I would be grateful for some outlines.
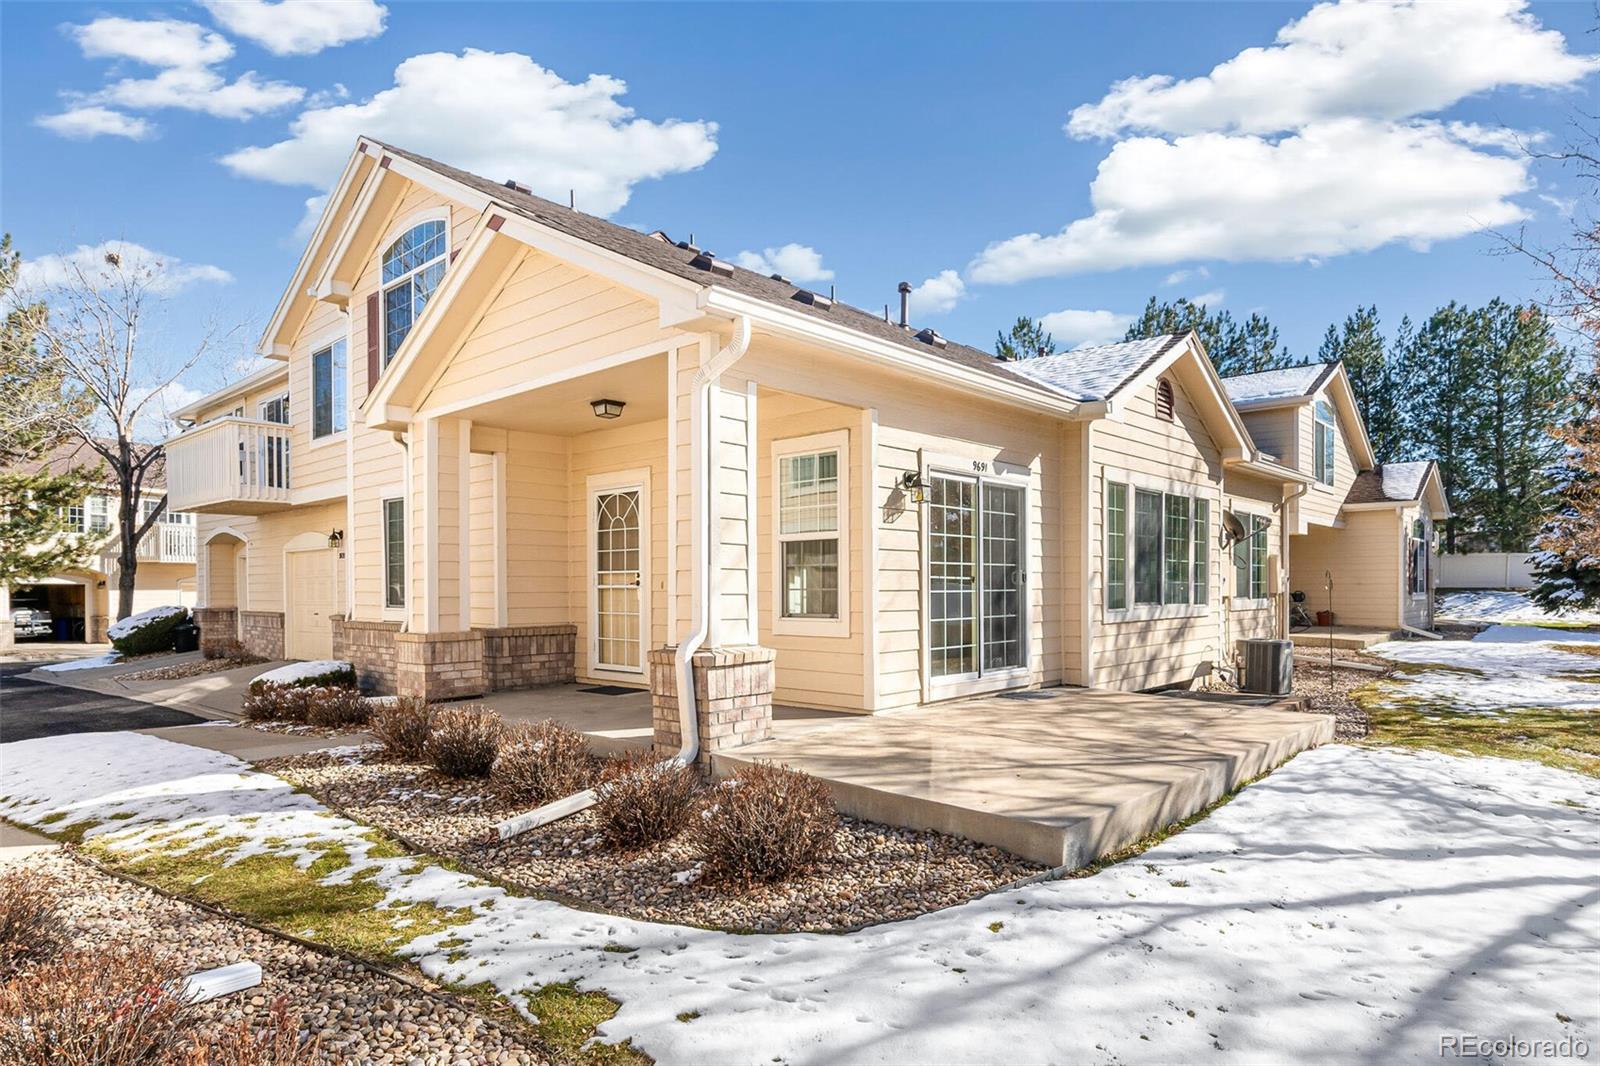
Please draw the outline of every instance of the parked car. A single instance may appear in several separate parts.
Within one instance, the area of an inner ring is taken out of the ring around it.
[[[53,622],[50,613],[42,608],[22,606],[15,606],[10,614],[16,638],[34,637],[49,637],[53,635]]]

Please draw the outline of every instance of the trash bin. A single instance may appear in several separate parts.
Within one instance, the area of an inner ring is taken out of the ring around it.
[[[1289,640],[1265,639],[1247,639],[1242,641],[1244,656],[1244,668],[1241,688],[1244,692],[1272,695],[1289,695],[1292,691],[1293,659],[1293,642]]]
[[[197,651],[199,647],[199,628],[191,622],[184,622],[173,628],[174,651],[180,653]]]

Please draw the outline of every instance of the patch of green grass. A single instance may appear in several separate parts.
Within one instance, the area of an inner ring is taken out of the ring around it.
[[[1185,888],[1190,887],[1188,880],[1179,879],[1169,880],[1169,885],[1178,888]]]
[[[1390,683],[1378,682],[1353,691],[1352,698],[1369,716],[1369,733],[1363,744],[1527,760],[1600,778],[1600,714],[1590,711],[1543,708],[1509,708],[1483,713],[1463,713],[1447,702],[1409,697]]]
[[[614,942],[610,942],[603,946],[602,950],[609,953],[626,954],[630,954],[637,950],[635,947]]]
[[[1109,867],[1133,859],[1178,833],[1207,818],[1217,810],[1232,801],[1243,789],[1266,775],[1262,774],[1240,784],[1212,803],[1185,818],[1154,831],[1146,836],[1081,867],[1064,873],[1062,877],[1073,879],[1092,876]],[[1159,866],[1146,862],[1145,867],[1151,873],[1159,873]]]
[[[989,924],[988,928],[991,933],[999,933],[1004,927],[1004,922],[1000,921],[994,921]]]
[[[700,1017],[702,1014],[698,1011],[691,1010],[680,1012],[676,1015],[676,1020],[682,1023],[688,1023]]]
[[[537,1020],[535,1028],[540,1038],[558,1052],[563,1060],[594,1066],[640,1066],[651,1061],[625,1041],[619,1044],[587,1043],[598,1026],[616,1014],[619,1004],[601,992],[578,992],[574,981],[548,985],[524,995],[528,1008]]]

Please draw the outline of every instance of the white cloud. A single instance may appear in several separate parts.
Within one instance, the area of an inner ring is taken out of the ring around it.
[[[370,0],[284,0],[274,3],[263,0],[202,0],[203,5],[223,28],[236,35],[256,42],[273,54],[282,56],[315,54],[327,48],[378,36],[384,31],[387,8]]]
[[[153,66],[166,68],[210,66],[224,61],[233,55],[234,48],[226,38],[195,23],[171,19],[141,20],[116,17],[102,17],[83,25],[68,26],[67,30],[87,58],[127,59]]]
[[[912,316],[941,314],[952,310],[966,294],[966,286],[957,271],[947,269],[915,286],[909,296],[909,310]]]
[[[1190,303],[1205,307],[1217,307],[1224,303],[1226,296],[1225,290],[1217,289],[1199,293],[1188,297]]]
[[[104,135],[119,136],[134,140],[144,140],[155,132],[149,121],[103,107],[90,105],[70,108],[59,114],[39,116],[34,123],[67,139],[84,140]]]
[[[1120,340],[1133,320],[1133,316],[1105,310],[1086,310],[1068,309],[1046,314],[1039,319],[1040,324],[1060,344],[1073,348],[1108,343]]]
[[[1438,111],[1468,96],[1507,86],[1554,88],[1569,86],[1600,68],[1600,58],[1571,54],[1561,33],[1542,29],[1521,0],[1482,0],[1469,4],[1429,3],[1359,3],[1319,4],[1303,17],[1282,27],[1273,46],[1247,49],[1200,77],[1180,81],[1165,75],[1130,78],[1114,85],[1103,100],[1074,109],[1066,129],[1079,138],[1111,137],[1130,130],[1186,134],[1210,131],[1265,133],[1293,130],[1330,119],[1356,117],[1391,120]]]
[[[796,282],[826,281],[834,278],[834,271],[824,268],[821,254],[811,247],[795,243],[789,243],[777,248],[769,247],[760,252],[742,251],[734,258],[737,265],[756,272],[770,275],[776,273]]]
[[[694,169],[708,162],[717,150],[715,122],[668,120],[658,122],[640,118],[617,99],[627,90],[622,80],[599,73],[572,84],[523,55],[467,49],[463,54],[431,53],[409,57],[395,69],[395,85],[362,102],[305,110],[291,122],[289,138],[274,144],[243,149],[222,159],[238,175],[286,184],[326,188],[336,178],[360,134],[367,134],[487,176],[524,181],[540,194],[564,203],[569,189],[575,190],[579,209],[599,215],[610,215],[626,204],[634,183]]]
[[[22,261],[18,286],[26,292],[32,293],[75,282],[80,273],[92,283],[108,284],[120,270],[124,274],[151,272],[150,291],[160,295],[172,295],[198,284],[226,284],[234,280],[230,273],[215,265],[187,263],[177,257],[163,254],[128,241],[110,240],[93,246],[81,245],[69,253],[43,256]],[[114,266],[106,261],[108,255],[117,256],[118,264]]]
[[[1053,235],[1025,234],[988,246],[970,265],[973,280],[1003,283],[1053,275],[1200,259],[1290,261],[1368,251],[1398,240],[1417,247],[1520,220],[1527,212],[1509,198],[1531,188],[1527,160],[1478,151],[1456,140],[1442,124],[1428,122],[1395,125],[1361,118],[1321,123],[1282,139],[1204,133],[1173,139],[1142,137],[1119,142],[1101,164],[1089,192],[1094,211]]]
[[[1209,270],[1203,267],[1179,269],[1167,275],[1163,282],[1164,286],[1172,286],[1180,284],[1192,278],[1202,280],[1210,276]]]
[[[154,77],[123,79],[84,98],[93,104],[109,104],[139,110],[170,108],[198,112],[221,118],[246,119],[294,104],[306,95],[303,88],[284,82],[263,80],[253,71],[245,73],[230,83],[219,73],[209,67],[184,67],[165,70]]]

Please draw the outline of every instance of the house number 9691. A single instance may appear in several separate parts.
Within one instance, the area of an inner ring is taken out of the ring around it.
[[[972,469],[978,473],[986,473],[990,471],[990,466],[989,462],[975,459],[972,463]]]

